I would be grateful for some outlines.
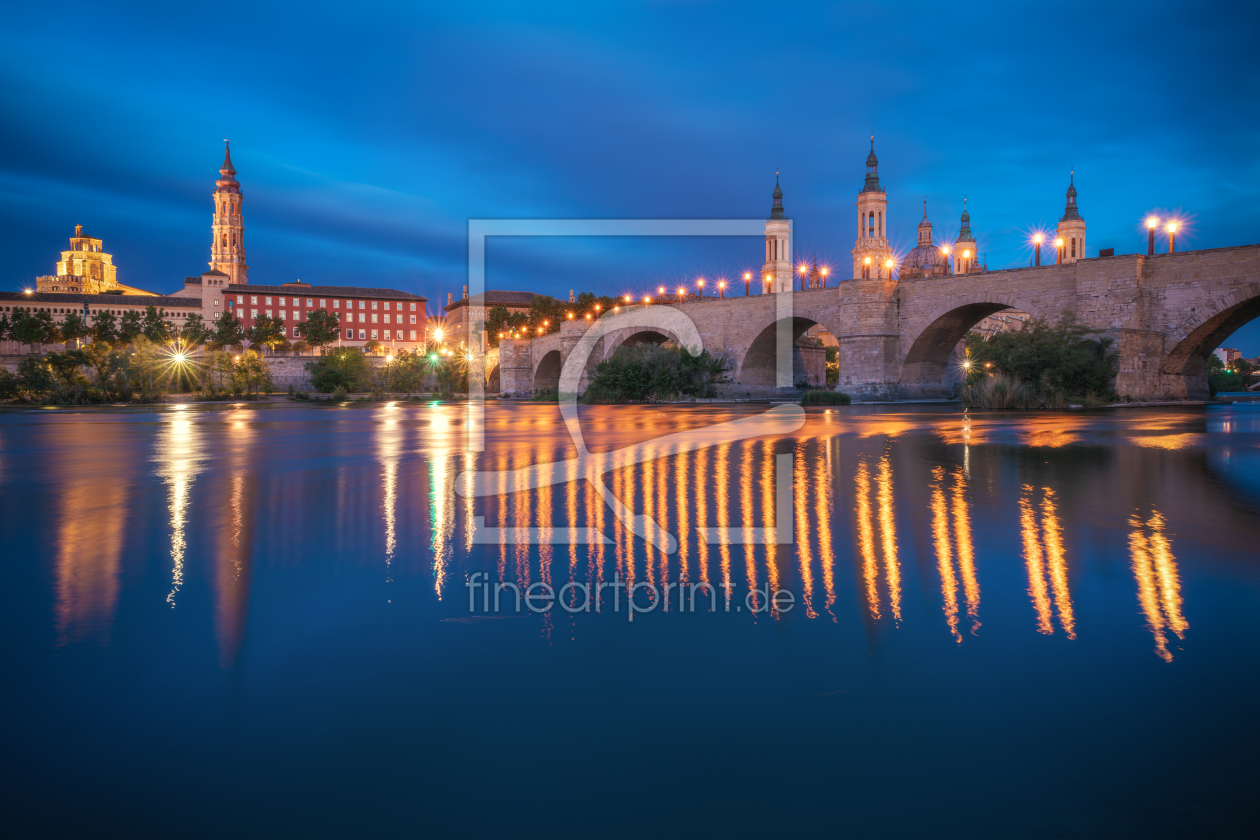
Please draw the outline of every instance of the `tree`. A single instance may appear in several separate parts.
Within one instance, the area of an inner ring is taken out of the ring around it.
[[[213,341],[220,346],[238,346],[245,337],[245,330],[240,319],[230,311],[225,313],[216,321],[213,336]]]
[[[264,359],[258,354],[252,351],[247,351],[242,354],[236,364],[236,375],[234,379],[234,387],[237,392],[247,397],[255,396],[261,393],[268,393],[274,390],[274,384],[268,367]]]
[[[20,361],[17,370],[17,381],[19,397],[28,400],[37,399],[47,393],[55,385],[52,371],[45,359],[32,356],[27,356]]]
[[[308,312],[307,320],[297,324],[297,332],[310,346],[321,348],[337,340],[340,335],[339,316],[326,310],[316,309]]]
[[[42,341],[44,334],[44,326],[42,322],[27,311],[16,313],[11,330],[12,338],[20,344],[27,344],[34,352],[34,344]]]
[[[118,340],[118,329],[116,317],[108,310],[100,310],[93,315],[91,331],[92,338],[96,342],[107,344],[112,344]]]
[[[171,326],[165,319],[165,312],[151,305],[146,307],[142,322],[141,332],[150,341],[156,344],[165,344],[171,337]]]
[[[365,390],[371,383],[371,368],[364,354],[357,348],[344,347],[331,350],[325,355],[305,365],[315,390],[321,393],[331,393],[339,388],[349,392]]]
[[[89,335],[91,331],[81,315],[77,312],[71,312],[66,315],[61,324],[61,333],[64,341],[69,342],[74,341],[76,345]]]
[[[139,312],[135,310],[128,310],[122,316],[119,323],[118,332],[118,340],[124,344],[129,344],[138,336],[142,334],[143,330],[143,325],[142,318]]]
[[[11,322],[7,315],[0,314],[0,341],[11,339]]]
[[[264,314],[255,319],[254,325],[244,334],[254,345],[265,346],[273,349],[286,340],[284,322],[277,318],[271,317]]]
[[[206,325],[199,313],[192,313],[187,318],[181,330],[179,336],[183,343],[193,346],[202,345],[210,334],[210,330]]]
[[[60,326],[53,317],[51,312],[45,310],[41,310],[34,315],[41,325],[42,335],[40,341],[45,344],[58,343],[62,341],[62,335]]]

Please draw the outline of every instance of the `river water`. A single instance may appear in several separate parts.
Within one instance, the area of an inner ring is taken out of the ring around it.
[[[466,452],[467,406],[407,403],[341,406],[231,405],[102,410],[16,409],[0,416],[0,519],[7,815],[32,836],[341,836],[400,832],[438,837],[522,834],[907,837],[1254,837],[1260,682],[1260,406],[1224,406],[1058,413],[964,413],[955,407],[867,406],[808,410],[800,427],[740,440],[766,406],[583,407],[575,436],[552,404],[488,405],[482,453]],[[597,610],[573,582],[603,589]],[[536,596],[519,609],[511,585]]]

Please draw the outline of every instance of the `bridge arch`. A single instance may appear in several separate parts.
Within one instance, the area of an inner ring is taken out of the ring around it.
[[[679,346],[683,346],[683,342],[670,330],[663,327],[655,326],[653,327],[629,328],[607,335],[603,338],[604,344],[603,359],[611,358],[617,349],[623,346],[631,347],[649,344],[658,346],[670,341]]]
[[[501,389],[501,382],[500,365],[496,362],[487,373],[485,389],[485,393],[499,393]]]
[[[563,360],[559,349],[552,349],[544,354],[538,362],[533,375],[532,389],[536,392],[544,388],[558,389]]]
[[[776,377],[778,329],[780,321],[776,319],[759,331],[739,358],[734,377],[740,385],[755,388],[775,388],[778,382]],[[829,327],[816,320],[802,315],[795,315],[789,320],[792,345],[792,385],[804,380],[812,385],[826,386],[825,355],[820,370],[813,369],[804,356],[808,349],[799,347],[795,344],[808,330],[815,326]]]
[[[1191,377],[1206,377],[1208,357],[1235,331],[1260,315],[1260,284],[1249,284],[1215,300],[1202,311],[1193,311],[1167,338],[1172,347],[1161,362],[1161,373]]]
[[[1040,308],[1006,295],[992,295],[978,294],[958,297],[918,320],[901,334],[907,343],[905,354],[902,360],[901,382],[906,385],[937,386],[944,384],[947,363],[956,346],[974,326],[989,316],[1004,310],[1024,311],[1033,317],[1048,317]]]

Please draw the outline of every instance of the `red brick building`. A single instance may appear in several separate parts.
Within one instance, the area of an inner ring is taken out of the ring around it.
[[[426,338],[425,298],[411,293],[388,289],[346,286],[313,286],[299,281],[280,285],[228,284],[221,289],[222,305],[215,309],[235,314],[249,330],[257,317],[264,314],[284,321],[286,337],[291,341],[298,341],[297,325],[308,318],[310,311],[321,309],[338,316],[340,327],[339,344],[360,347],[375,340],[388,348],[413,350],[424,345]]]

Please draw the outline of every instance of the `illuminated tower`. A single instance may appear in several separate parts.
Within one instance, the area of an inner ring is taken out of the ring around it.
[[[779,183],[778,173],[776,171],[776,186],[772,195],[773,200],[771,214],[766,223],[765,231],[766,239],[766,260],[762,270],[763,293],[777,293],[793,291],[793,278],[790,247],[790,223],[785,214],[782,201],[782,193]]]
[[[1056,229],[1056,238],[1063,238],[1063,262],[1072,263],[1085,256],[1085,247],[1086,225],[1085,220],[1079,215],[1077,204],[1077,192],[1074,186],[1074,171],[1070,176],[1070,184],[1066,194],[1067,201],[1064,215],[1062,216]]]
[[[977,258],[978,254],[976,243],[970,229],[970,217],[966,208],[967,200],[964,196],[964,208],[960,222],[961,226],[959,235],[954,245],[954,265],[956,274],[965,274],[975,272],[979,262]]]
[[[246,256],[243,240],[244,230],[242,216],[242,204],[243,198],[230,157],[230,145],[225,150],[225,158],[220,171],[221,176],[216,182],[216,189],[214,193],[215,209],[212,226],[212,245],[210,267],[227,275],[230,283],[248,284]]]
[[[871,137],[871,149],[866,162],[866,177],[864,185],[857,198],[858,236],[853,251],[853,278],[876,278],[892,255],[887,234],[886,219],[887,195],[880,185],[877,168],[878,162]]]

